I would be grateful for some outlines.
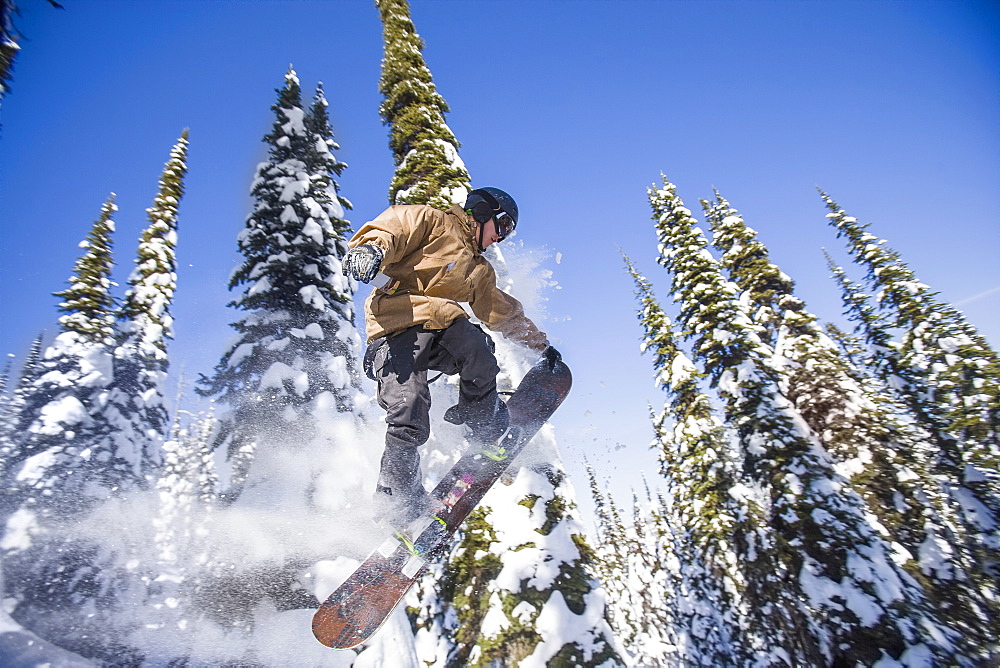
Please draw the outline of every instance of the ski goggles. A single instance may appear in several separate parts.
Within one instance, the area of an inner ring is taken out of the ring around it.
[[[516,228],[516,223],[510,215],[502,211],[495,215],[494,218],[496,232],[498,236],[498,241],[502,241],[507,238],[513,235]]]

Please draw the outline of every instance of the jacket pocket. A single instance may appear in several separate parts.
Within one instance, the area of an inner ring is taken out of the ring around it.
[[[389,348],[385,337],[380,337],[372,342],[366,350],[363,360],[363,366],[366,376],[375,382],[379,373],[385,366],[388,360],[389,352]]]

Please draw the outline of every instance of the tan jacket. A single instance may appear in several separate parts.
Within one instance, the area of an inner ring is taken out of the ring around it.
[[[497,287],[495,270],[479,251],[476,236],[478,224],[468,224],[465,212],[457,205],[445,212],[424,205],[399,205],[391,207],[359,230],[349,242],[351,248],[365,243],[380,246],[385,252],[381,272],[400,283],[398,291],[391,295],[375,289],[366,302],[367,341],[401,331],[419,323],[430,329],[444,329],[457,319],[469,316],[459,302],[468,303],[476,316],[489,328],[536,351],[542,351],[548,344],[546,336],[525,316],[520,302]]]

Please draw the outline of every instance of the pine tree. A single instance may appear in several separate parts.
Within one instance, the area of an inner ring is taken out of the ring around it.
[[[701,363],[725,403],[726,420],[736,430],[744,475],[744,491],[762,507],[765,519],[737,550],[746,572],[745,602],[753,612],[747,630],[756,662],[766,664],[872,663],[884,657],[944,656],[947,651],[946,631],[928,611],[929,605],[916,584],[892,560],[890,551],[866,520],[863,503],[836,471],[834,462],[788,399],[781,394],[779,383],[768,362],[774,351],[760,339],[761,327],[753,323],[744,304],[737,299],[738,287],[724,279],[718,264],[707,250],[708,242],[666,178],[662,188],[649,191],[661,251],[659,262],[673,275],[675,295],[681,303],[680,320],[685,334],[692,342],[695,359]],[[936,630],[929,638],[925,629]]]
[[[4,473],[8,467],[20,459],[18,447],[19,440],[17,431],[19,417],[26,406],[36,381],[40,373],[40,361],[42,350],[43,338],[40,334],[33,342],[25,361],[21,368],[18,381],[9,395],[3,398],[2,409],[0,413],[0,481],[4,480]]]
[[[20,50],[19,39],[20,35],[13,24],[13,16],[19,13],[15,0],[0,0],[0,101],[9,92],[14,62]],[[51,6],[62,9],[62,5],[54,0],[47,0]]]
[[[120,314],[125,323],[121,327],[125,345],[145,346],[144,352],[150,359],[147,366],[165,371],[168,365],[166,352],[167,340],[173,338],[173,321],[170,308],[176,285],[176,244],[178,209],[184,190],[183,182],[187,169],[188,130],[185,129],[171,151],[158,184],[158,192],[147,214],[150,223],[140,237],[135,268],[129,279],[129,287]]]
[[[121,472],[122,476],[143,487],[150,486],[160,462],[160,449],[168,431],[168,413],[164,400],[164,384],[168,367],[167,340],[173,338],[173,320],[170,309],[177,281],[175,252],[178,208],[183,192],[189,132],[185,129],[171,152],[159,181],[157,194],[147,214],[150,225],[141,233],[134,269],[128,280],[129,286],[119,314],[118,339],[114,361],[114,382],[103,410],[105,420],[116,426],[104,446],[130,465],[129,469]]]
[[[847,313],[867,341],[853,344],[851,354],[857,362],[859,382],[872,389],[868,392],[877,409],[867,414],[868,422],[859,427],[859,437],[874,431],[891,437],[884,450],[876,450],[876,459],[865,464],[862,475],[878,482],[869,504],[882,526],[888,527],[901,549],[896,553],[916,579],[921,582],[943,621],[962,633],[957,641],[960,656],[983,659],[997,633],[996,556],[996,541],[989,536],[989,523],[983,521],[985,508],[980,505],[974,513],[969,513],[971,492],[957,480],[950,449],[941,451],[942,442],[947,446],[951,441],[927,430],[935,422],[925,405],[915,400],[913,394],[895,392],[904,386],[892,369],[900,370],[899,354],[885,315],[879,312],[861,286],[850,280],[828,255],[826,259],[841,290]],[[888,485],[885,476],[895,469],[896,485]],[[883,481],[871,475],[873,469],[883,474]]]
[[[481,666],[523,658],[528,664],[598,666],[621,664],[613,634],[605,618],[604,594],[594,576],[593,554],[581,529],[569,480],[560,465],[523,468],[512,485],[493,495],[493,505],[503,509],[504,522],[492,521],[497,531],[498,543],[490,547],[502,555],[503,567],[497,575],[488,613],[476,644],[481,657]],[[556,630],[566,623],[580,625],[578,631],[567,638]],[[513,516],[507,508],[517,502],[518,514]]]
[[[416,644],[425,663],[436,666],[466,666],[479,661],[481,655],[475,650],[483,622],[489,611],[491,586],[503,566],[500,556],[491,550],[499,538],[488,520],[487,510],[480,506],[463,523],[461,539],[455,542],[446,564],[436,564],[428,573],[408,611],[416,623]],[[474,559],[462,558],[470,552],[479,556]]]
[[[0,370],[0,401],[5,397],[13,363],[13,355],[9,354],[5,361],[2,370]]]
[[[251,191],[256,203],[237,242],[246,260],[231,275],[230,290],[243,286],[241,294],[230,305],[246,313],[233,326],[239,336],[222,357],[212,378],[204,378],[199,393],[216,396],[234,409],[231,415],[221,417],[220,444],[227,446],[230,457],[247,467],[261,441],[284,442],[294,433],[296,439],[309,440],[317,415],[352,412],[360,381],[356,363],[361,338],[354,328],[352,298],[357,285],[342,275],[341,260],[346,253],[344,209],[351,204],[339,194],[331,173],[338,174],[345,168],[329,151],[335,147],[326,112],[327,103],[320,88],[309,113],[302,108],[299,79],[290,68],[273,110],[276,117],[272,130],[263,140],[269,147],[268,160],[258,165]],[[246,470],[235,471],[236,491]]]
[[[554,468],[544,473],[536,469],[523,468],[513,480],[489,493],[493,504],[481,506],[465,523],[462,543],[454,549],[450,562],[442,569],[435,587],[440,596],[420,602],[424,608],[437,604],[436,615],[419,617],[423,625],[418,631],[418,645],[434,644],[436,652],[422,651],[423,660],[442,666],[478,666],[527,664],[534,665],[622,665],[610,628],[605,620],[603,594],[593,577],[594,558],[569,508],[564,507],[572,491],[566,488],[565,474]],[[567,624],[574,624],[575,633],[559,632]],[[569,552],[573,558],[553,558]],[[511,527],[520,522],[517,532]]]
[[[665,514],[652,508],[663,508],[662,498],[655,506],[647,486],[645,506],[634,494],[631,521],[627,526],[613,497],[604,497],[592,469],[588,466],[588,473],[598,521],[595,555],[597,573],[608,596],[609,621],[627,652],[632,665],[673,665],[678,663],[676,655],[678,593],[677,560],[674,552],[675,539]]]
[[[459,143],[444,118],[449,109],[445,100],[437,91],[431,74],[422,56],[424,42],[417,33],[411,19],[407,0],[375,0],[382,22],[385,48],[379,89],[384,98],[379,110],[385,124],[390,126],[390,144],[396,168],[389,190],[389,199],[391,204],[426,204],[443,210],[465,201],[470,190],[470,177],[458,153]]]
[[[7,460],[13,452],[14,447],[13,438],[14,425],[13,424],[12,397],[7,395],[7,391],[13,360],[11,354],[6,361],[0,376],[0,479],[2,479]]]
[[[0,99],[9,92],[14,60],[20,49],[13,26],[12,15],[16,10],[12,0],[0,0]]]
[[[678,528],[671,518],[671,507],[661,491],[655,496],[644,479],[645,498],[641,500],[633,493],[633,514],[631,526],[636,537],[636,550],[630,555],[632,576],[630,586],[638,595],[637,614],[639,618],[638,632],[634,641],[635,653],[632,659],[640,664],[667,665],[677,662],[678,656],[685,654],[684,622],[692,618],[694,599],[681,593],[684,572],[679,550],[682,549]],[[714,632],[699,628],[695,631],[699,638],[708,638]],[[697,610],[695,616],[708,617],[703,610]]]
[[[343,217],[350,202],[339,195],[335,176],[346,167],[331,154],[337,146],[330,128],[325,96],[320,85],[309,109],[303,108],[298,75],[289,67],[275,104],[273,129],[262,139],[268,147],[268,159],[258,165],[251,189],[255,204],[237,241],[245,260],[232,273],[229,288],[241,291],[229,305],[243,312],[233,326],[238,334],[217,365],[211,378],[202,377],[198,393],[214,396],[230,410],[220,415],[212,446],[227,452],[229,464],[219,515],[266,512],[271,516],[323,521],[318,511],[336,512],[317,497],[317,479],[328,477],[339,448],[357,448],[355,408],[361,383],[357,367],[361,339],[353,324],[353,295],[358,285],[343,275],[341,261],[348,249],[343,235],[350,227]],[[328,555],[334,544],[314,541],[293,545],[275,535],[273,544],[264,543],[255,560],[221,547],[210,555],[202,571],[198,600],[201,611],[222,625],[250,630],[259,604],[280,610],[319,605],[313,594],[304,591],[297,580],[314,562]]]
[[[627,532],[614,498],[604,490],[591,465],[587,462],[588,481],[594,505],[596,521],[595,571],[609,598],[608,618],[619,639],[630,649],[633,645],[633,636],[638,625],[633,616],[638,607],[631,601],[629,552],[633,549],[627,538]]]
[[[86,250],[74,266],[74,275],[68,280],[70,287],[54,294],[63,299],[58,308],[63,314],[58,321],[63,332],[76,334],[83,343],[110,345],[113,341],[116,302],[112,294],[112,288],[116,286],[111,277],[113,262],[112,235],[115,229],[112,217],[117,208],[113,192],[102,208],[100,217],[95,222],[87,238],[79,246]]]
[[[885,372],[893,375],[910,404],[924,416],[925,425],[940,441],[942,453],[961,481],[974,491],[979,499],[990,507],[995,520],[1000,517],[1000,477],[993,474],[1000,466],[1000,359],[985,340],[960,312],[940,300],[902,261],[898,254],[889,247],[821,191],[822,196],[829,210],[828,219],[846,241],[856,262],[867,269],[866,280],[876,294],[878,307],[898,335],[899,342],[891,359],[893,363]]]
[[[1000,532],[1000,487],[998,434],[1000,363],[994,351],[957,309],[944,302],[915,276],[896,252],[820,191],[829,211],[827,218],[845,240],[856,263],[866,268],[865,284],[873,294],[869,310],[860,320],[859,327],[871,344],[877,345],[875,360],[879,363],[875,371],[898,392],[917,422],[930,434],[934,452],[934,472],[959,508],[977,576],[987,596],[997,600],[1000,589]]]
[[[340,148],[334,138],[327,109],[329,105],[320,82],[317,88],[310,111],[305,118],[306,130],[315,141],[314,150],[306,154],[307,168],[310,186],[304,201],[313,211],[316,206],[327,215],[318,215],[325,233],[332,238],[332,252],[325,256],[326,266],[317,266],[318,290],[327,303],[326,308],[335,315],[324,326],[326,331],[333,334],[324,361],[329,375],[344,380],[344,372],[351,378],[350,387],[337,385],[333,393],[338,412],[347,413],[354,411],[355,390],[359,385],[355,361],[359,354],[361,338],[353,328],[355,314],[353,298],[358,287],[343,276],[340,260],[348,253],[347,241],[352,233],[350,225],[345,219],[345,210],[353,208],[351,202],[339,193],[339,186],[332,176],[341,174],[347,165],[334,157],[332,151]],[[307,266],[305,270],[312,274],[313,269]],[[309,289],[304,288],[303,299]]]
[[[97,414],[112,380],[113,328],[115,303],[111,291],[113,213],[116,209],[113,194],[104,205],[87,238],[80,245],[85,251],[75,265],[69,288],[54,294],[64,300],[58,305],[63,314],[59,319],[61,331],[46,351],[37,369],[28,367],[36,382],[23,392],[24,402],[16,419],[15,456],[9,461],[5,481],[7,508],[55,517],[87,504],[85,499],[99,497],[115,487],[114,481],[104,475],[112,453],[93,451],[92,445],[112,430]]]
[[[771,365],[778,374],[779,387],[837,463],[837,471],[849,479],[853,489],[867,502],[867,511],[878,518],[880,531],[895,544],[894,559],[922,584],[939,620],[955,629],[972,628],[981,632],[962,632],[962,640],[970,653],[987,646],[991,602],[981,593],[976,555],[966,548],[959,514],[932,475],[933,460],[926,433],[916,429],[882,388],[864,380],[863,372],[851,366],[835,343],[821,330],[817,319],[793,293],[793,283],[770,261],[768,251],[734,208],[716,192],[715,202],[701,202],[714,232],[714,244],[723,254],[719,264],[740,288],[757,323],[764,325],[775,345]]]
[[[117,427],[101,412],[113,384],[114,300],[111,295],[112,243],[114,195],[105,204],[87,239],[80,245],[85,251],[76,264],[67,289],[55,294],[61,298],[60,332],[43,354],[35,382],[25,393],[25,403],[19,414],[17,452],[4,475],[4,533],[0,543],[4,558],[6,596],[18,602],[13,616],[24,626],[68,649],[104,660],[127,662],[136,658],[122,643],[106,615],[128,583],[129,575],[114,568],[108,552],[99,543],[76,534],[69,528],[107,499],[127,495],[131,486],[122,484],[121,472],[129,468],[129,462],[104,444]]]
[[[145,647],[164,646],[163,638],[177,637],[200,613],[191,605],[198,597],[201,580],[199,576],[214,503],[217,497],[217,477],[212,456],[211,437],[215,421],[213,413],[197,415],[178,409],[169,437],[163,445],[164,454],[162,472],[155,485],[159,507],[153,522],[156,555],[155,570],[146,580],[146,607],[149,611],[144,619],[143,638],[136,638]],[[160,657],[147,657],[147,661],[155,662]],[[170,647],[170,652],[178,653],[177,647]]]
[[[896,350],[887,320],[872,303],[872,299],[862,286],[849,278],[843,268],[836,265],[830,255],[824,249],[824,255],[833,278],[840,288],[846,316],[855,323],[855,331],[861,338],[862,345],[857,347],[855,356],[858,361],[857,368],[870,369],[873,374],[877,374],[891,378],[885,371],[898,367]]]
[[[730,493],[740,485],[739,454],[732,451],[731,439],[719,418],[714,415],[709,397],[698,388],[703,376],[678,346],[669,319],[654,296],[651,283],[626,259],[627,268],[635,283],[640,304],[640,321],[644,328],[643,351],[651,351],[658,384],[670,397],[669,405],[653,420],[662,475],[667,481],[669,502],[664,504],[663,520],[671,529],[671,561],[676,563],[673,586],[669,588],[678,658],[683,665],[713,666],[746,661],[740,630],[746,623],[746,611],[741,609],[741,593],[744,586],[736,546],[747,542],[755,521],[761,521],[761,510],[744,495]],[[672,429],[665,426],[669,415],[674,421]]]

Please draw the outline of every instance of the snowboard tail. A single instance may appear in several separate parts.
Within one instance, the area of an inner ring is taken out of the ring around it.
[[[437,506],[434,516],[422,518],[412,525],[414,538],[399,533],[383,542],[323,603],[313,617],[313,634],[323,644],[332,648],[345,649],[357,646],[369,638],[379,629],[429,564],[443,557],[450,547],[455,533],[466,518],[563,401],[572,385],[572,376],[568,367],[560,361],[551,370],[543,360],[531,368],[507,403],[510,414],[510,427],[498,442],[475,452],[466,453],[441,480],[430,494]]]

